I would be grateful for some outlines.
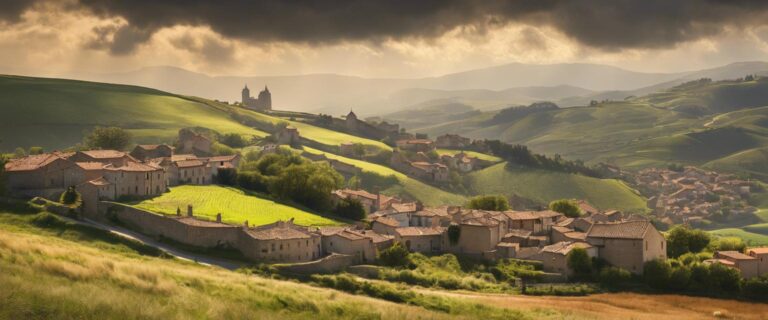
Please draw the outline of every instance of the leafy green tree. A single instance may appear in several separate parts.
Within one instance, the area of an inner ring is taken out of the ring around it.
[[[575,200],[561,199],[550,202],[549,207],[550,210],[561,213],[568,217],[576,218],[581,216],[582,214],[581,210]]]
[[[505,196],[497,195],[486,195],[482,196],[478,196],[471,199],[467,205],[468,208],[481,210],[502,211],[509,210],[509,205],[508,201]]]
[[[760,277],[756,277],[745,281],[743,287],[743,291],[746,296],[753,299],[768,300],[768,274]]]
[[[89,133],[84,137],[84,145],[91,149],[125,150],[131,143],[132,139],[130,132],[118,127],[99,127],[97,126]]]
[[[353,220],[362,220],[367,217],[364,208],[362,204],[359,200],[353,199],[343,199],[338,202],[333,212],[338,216]]]
[[[272,194],[282,199],[290,199],[314,209],[319,210],[327,210],[331,208],[331,203],[330,196],[332,191],[341,187],[344,181],[343,177],[326,163],[308,163],[290,165],[286,167],[277,175],[272,179],[269,189]]]
[[[237,185],[238,181],[238,177],[236,169],[232,168],[219,168],[217,173],[216,178],[217,183],[224,185],[233,186]]]
[[[573,248],[568,254],[566,258],[568,267],[573,271],[574,278],[582,280],[585,280],[589,278],[592,271],[592,261],[587,252],[585,248]]]
[[[739,271],[737,270],[718,263],[709,265],[709,277],[710,289],[712,292],[725,291],[739,291],[741,286],[741,276]]]
[[[688,252],[699,253],[710,244],[711,238],[709,234],[701,230],[696,229],[692,229],[686,226],[681,225],[677,225],[670,230],[667,235],[667,252],[669,257],[675,258]]]
[[[397,242],[394,245],[382,251],[379,256],[379,260],[382,265],[393,267],[404,267],[410,264],[409,251],[401,243]]]
[[[23,148],[19,147],[18,147],[14,150],[13,157],[16,158],[22,158],[26,156],[27,155],[25,150]]]
[[[41,147],[34,147],[34,146],[29,148],[28,153],[30,155],[37,155],[42,154],[44,153],[44,149]]]
[[[231,134],[226,134],[222,135],[219,139],[219,142],[230,147],[235,148],[241,148],[247,145],[247,141],[242,137],[242,135],[234,133],[229,133]]]
[[[672,268],[669,262],[665,260],[658,259],[654,259],[645,263],[643,271],[643,275],[645,283],[652,288],[659,290],[666,289],[672,273]]]

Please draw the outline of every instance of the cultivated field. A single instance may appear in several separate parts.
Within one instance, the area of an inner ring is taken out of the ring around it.
[[[623,183],[613,179],[598,179],[574,174],[532,169],[505,169],[506,163],[501,163],[469,175],[471,183],[471,190],[478,194],[499,194],[508,195],[513,194],[545,204],[553,200],[565,198],[584,199],[601,209],[618,209],[627,212],[641,212],[646,210],[645,199]]]
[[[214,186],[197,186],[186,185],[171,188],[171,191],[152,199],[143,201],[135,205],[139,208],[164,214],[176,214],[177,208],[181,208],[182,212],[186,212],[187,205],[191,204],[195,215],[214,220],[217,213],[221,213],[223,222],[234,224],[241,224],[246,220],[252,225],[261,225],[271,223],[280,220],[295,219],[295,223],[302,225],[322,226],[340,224],[338,221],[259,197],[247,194],[243,191],[232,187]]]
[[[352,159],[337,155],[325,152],[305,146],[302,149],[308,152],[318,154],[325,154],[328,158],[338,160],[345,163],[354,165],[365,171],[376,173],[383,176],[394,175],[398,180],[402,190],[416,199],[421,201],[426,205],[431,206],[446,205],[450,204],[455,205],[463,205],[466,201],[465,197],[448,192],[442,190],[407,176],[388,167],[356,159]]]

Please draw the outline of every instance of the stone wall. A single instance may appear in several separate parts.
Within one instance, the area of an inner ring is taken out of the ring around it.
[[[353,264],[355,259],[352,255],[332,254],[321,259],[309,262],[277,265],[278,269],[282,271],[299,274],[335,273],[342,271]]]
[[[191,224],[183,221],[184,217],[163,216],[122,204],[102,201],[99,205],[99,214],[102,219],[116,221],[132,229],[151,236],[167,238],[180,243],[203,248],[220,247],[237,248],[241,227],[228,225],[219,223],[207,222],[205,226]]]

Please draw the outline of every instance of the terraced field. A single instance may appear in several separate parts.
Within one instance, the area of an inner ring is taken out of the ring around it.
[[[544,204],[556,199],[567,198],[584,199],[601,209],[618,209],[628,212],[643,212],[647,211],[645,199],[622,182],[612,179],[598,179],[574,174],[532,169],[505,169],[506,163],[501,163],[469,175],[471,191],[478,194],[491,194],[516,195]]]
[[[325,152],[305,146],[304,150],[311,153],[320,154],[325,154],[328,158],[338,160],[345,163],[354,165],[365,171],[376,173],[383,176],[393,175],[398,179],[401,190],[385,190],[385,193],[390,193],[394,191],[401,191],[406,193],[427,205],[433,206],[444,205],[463,205],[467,200],[465,197],[451,193],[445,191],[409,177],[388,167],[360,160],[352,159],[337,155]]]
[[[187,186],[174,187],[168,192],[158,197],[135,204],[137,208],[170,215],[175,215],[178,207],[184,210],[189,204],[193,205],[194,214],[214,220],[218,212],[222,214],[222,220],[227,223],[240,225],[246,220],[252,225],[261,225],[287,219],[294,218],[297,224],[310,226],[340,225],[339,221],[275,202],[270,200],[247,194],[241,190],[235,188],[219,186]]]

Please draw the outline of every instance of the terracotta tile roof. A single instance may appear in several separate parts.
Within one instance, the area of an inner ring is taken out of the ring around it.
[[[520,247],[519,243],[503,242],[499,242],[497,245],[497,247],[513,247],[517,249]]]
[[[410,202],[408,203],[393,203],[391,204],[391,208],[396,212],[400,213],[407,212],[416,212],[417,210],[418,204],[415,202]]]
[[[559,226],[553,226],[552,229],[553,230],[558,232],[562,234],[568,233],[569,232],[573,232],[574,230],[570,228]]]
[[[543,211],[507,211],[503,213],[512,220],[532,220],[544,218],[548,218],[560,216],[564,216],[560,213],[549,210]]]
[[[565,237],[570,239],[577,240],[586,240],[586,238],[587,234],[583,232],[573,231],[572,231],[564,234]]]
[[[441,207],[433,207],[425,208],[422,210],[413,213],[414,216],[431,217],[444,217],[449,216],[449,207],[445,206]]]
[[[175,154],[171,156],[171,161],[175,162],[177,161],[188,160],[197,159],[197,156],[190,154]]]
[[[346,198],[351,195],[355,195],[355,196],[364,198],[372,200],[376,200],[378,195],[370,193],[364,190],[363,190],[341,189],[339,190],[335,190],[333,193],[337,195],[342,198]]]
[[[92,158],[97,159],[109,159],[120,158],[128,155],[124,152],[113,150],[89,150],[80,152]]]
[[[510,229],[509,232],[504,235],[504,238],[516,237],[520,237],[523,238],[528,237],[531,235],[532,231],[521,229]]]
[[[627,222],[609,223],[596,223],[588,230],[587,235],[588,237],[597,238],[609,238],[632,239],[642,239],[648,229],[653,227],[649,221],[628,221]]]
[[[340,232],[347,228],[348,227],[342,226],[323,226],[318,228],[319,233],[323,236],[328,236],[339,233]]]
[[[137,145],[136,148],[147,150],[154,150],[161,146],[162,145],[156,144],[148,144],[144,145]]]
[[[763,254],[768,254],[768,247],[760,247],[758,248],[751,248],[747,250],[748,253]]]
[[[287,222],[279,221],[268,225],[261,226],[251,229],[247,229],[246,233],[252,237],[259,240],[276,240],[299,239],[306,239],[311,238],[311,233],[305,228],[293,225]]]
[[[735,265],[736,264],[732,261],[731,261],[724,259],[706,259],[708,260],[704,260],[703,263],[708,264],[719,263],[730,267],[734,267]]]
[[[12,160],[5,164],[5,170],[9,172],[20,171],[32,171],[44,167],[53,162],[60,159],[62,160],[66,159],[60,155],[62,154],[54,153],[46,153],[48,154],[33,155],[22,158]]]
[[[556,226],[567,227],[568,227],[576,220],[573,218],[569,218],[567,217],[557,222]]]
[[[397,227],[399,226],[399,222],[396,220],[392,218],[384,216],[383,216],[376,218],[374,222],[380,223],[387,226],[393,227]]]
[[[371,230],[363,230],[359,232],[365,236],[365,237],[370,238],[373,242],[374,243],[379,243],[389,241],[393,239],[394,237],[392,236],[379,234]]]
[[[196,167],[205,165],[205,163],[199,160],[183,160],[179,161],[175,161],[175,165],[180,168]]]
[[[360,233],[352,230],[346,229],[345,229],[335,234],[336,235],[349,240],[355,241],[369,239]]]
[[[163,169],[153,164],[146,164],[132,161],[128,161],[124,166],[118,167],[105,167],[105,169],[115,171],[138,172],[154,172]]]
[[[90,171],[93,170],[99,170],[103,169],[105,165],[103,163],[97,162],[75,162],[76,165],[84,170]]]
[[[583,213],[596,213],[600,211],[584,200],[578,200],[576,205],[580,208]]]
[[[589,244],[584,242],[576,242],[565,241],[561,242],[546,246],[541,249],[541,252],[547,252],[559,254],[563,255],[567,255],[570,251],[576,248],[583,248],[585,249],[593,247]]]
[[[725,259],[732,260],[754,260],[757,258],[742,253],[737,251],[718,251],[715,253],[715,257],[725,257]]]
[[[608,211],[602,212],[603,215],[608,216],[612,216],[616,214],[620,214],[621,212],[617,210],[612,210]]]
[[[445,228],[435,227],[401,227],[395,229],[395,232],[402,237],[403,236],[430,236],[441,235],[445,230]]]

